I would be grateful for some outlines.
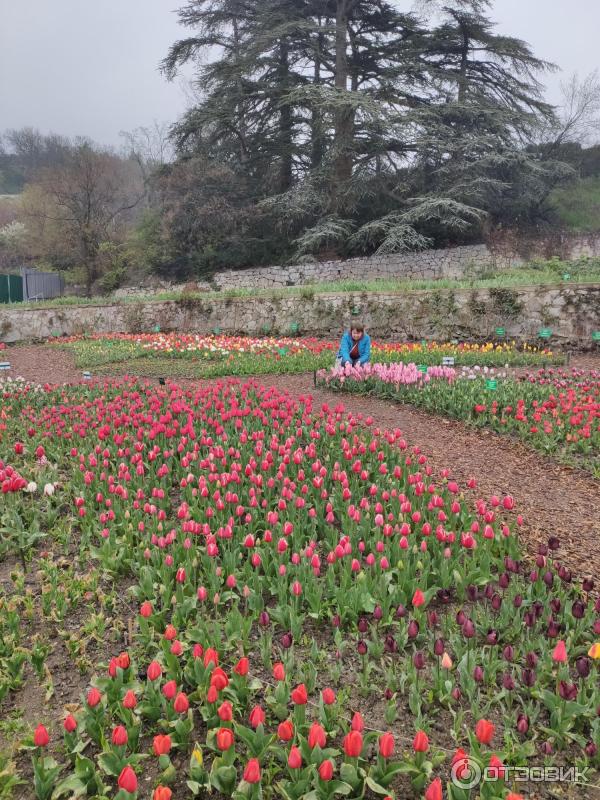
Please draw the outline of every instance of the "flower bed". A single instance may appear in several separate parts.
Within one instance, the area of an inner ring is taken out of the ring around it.
[[[330,388],[348,391],[375,393],[379,396],[413,404],[433,412],[466,420],[477,425],[490,427],[499,432],[515,434],[536,448],[559,458],[578,463],[600,476],[600,373],[596,371],[547,369],[518,378],[510,377],[506,371],[495,371],[488,368],[465,368],[446,376],[429,370],[425,376],[411,380],[418,370],[414,364],[406,367],[399,375],[399,380],[383,365],[373,365],[368,369],[320,371],[319,380]]]
[[[115,640],[82,695],[61,719],[43,719],[26,742],[32,752],[36,796],[149,797],[159,800],[204,796],[209,789],[226,798],[279,797],[310,800],[334,797],[468,798],[467,773],[474,766],[493,770],[478,790],[484,798],[511,798],[508,767],[530,763],[578,763],[590,767],[585,780],[594,782],[600,721],[600,603],[593,602],[591,579],[579,584],[553,557],[558,541],[541,550],[535,566],[524,563],[511,528],[519,522],[511,496],[479,498],[476,479],[461,487],[445,471],[436,477],[418,448],[409,449],[400,431],[382,431],[338,408],[318,408],[254,383],[227,382],[193,392],[131,383],[4,391],[4,405],[11,408],[1,430],[4,550],[21,555],[24,565],[41,542],[45,549],[38,564],[44,588],[34,607],[19,576],[0,622],[0,686],[6,700],[19,690],[26,662],[43,681],[47,641],[27,641],[27,620],[39,613],[49,627],[89,594],[98,597],[99,575],[130,582],[129,597],[135,608],[126,648]],[[64,591],[50,550],[64,532],[66,545],[76,538],[80,564],[96,563],[97,572],[70,572]],[[456,384],[448,370],[443,375],[418,378],[425,386]]]

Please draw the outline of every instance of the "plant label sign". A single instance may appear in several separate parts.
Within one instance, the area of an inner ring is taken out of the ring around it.
[[[506,333],[506,331],[504,327],[498,327],[495,332],[497,337],[501,338],[505,337]]]
[[[551,338],[552,334],[552,329],[548,328],[541,328],[538,334],[539,338],[546,339],[547,339]]]
[[[570,273],[566,272],[565,272],[562,277],[564,281],[568,281],[572,278],[571,277]]]
[[[487,379],[486,382],[486,388],[491,391],[493,391],[497,390],[497,380],[495,379]]]
[[[418,371],[423,374],[426,374],[427,372],[427,365],[418,365]]]
[[[293,322],[290,326],[290,331],[293,335],[294,334],[298,333],[299,329],[299,325],[297,322]]]
[[[154,328],[154,332],[156,333],[160,333],[161,330],[160,325],[155,325]]]
[[[219,328],[218,326],[213,329],[213,334],[218,336],[221,332],[220,326]]]
[[[84,371],[83,374],[83,379],[86,380],[91,380],[91,372],[87,371]]]
[[[9,370],[11,369],[11,365],[10,362],[6,361],[7,362],[0,362],[0,370]]]
[[[596,331],[592,332],[592,340],[595,342],[600,342],[600,331]]]
[[[455,358],[451,356],[444,356],[442,359],[442,364],[445,366],[454,366],[455,362]]]

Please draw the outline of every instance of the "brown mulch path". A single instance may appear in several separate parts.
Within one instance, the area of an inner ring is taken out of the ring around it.
[[[520,539],[531,553],[552,534],[560,539],[561,547],[558,554],[575,575],[596,577],[600,572],[600,481],[580,470],[560,465],[516,441],[488,431],[471,428],[460,422],[431,415],[408,406],[369,397],[345,395],[314,387],[312,374],[288,376],[258,376],[258,380],[297,396],[311,394],[317,407],[324,402],[335,405],[341,403],[355,414],[371,415],[379,427],[400,428],[410,445],[419,444],[435,471],[448,467],[453,478],[463,485],[471,476],[477,478],[481,496],[511,494],[516,500],[516,511],[524,516],[525,524],[520,530]],[[37,346],[20,346],[8,349],[7,356],[13,366],[11,376],[21,375],[27,380],[56,383],[80,381],[83,375],[74,367],[72,355],[65,351]],[[600,359],[587,356],[573,360],[572,365],[584,368],[600,368]]]

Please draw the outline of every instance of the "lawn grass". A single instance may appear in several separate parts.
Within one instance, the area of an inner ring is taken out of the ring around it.
[[[557,189],[552,193],[551,200],[555,208],[562,226],[572,231],[590,233],[600,231],[600,177],[589,177],[569,186]]]

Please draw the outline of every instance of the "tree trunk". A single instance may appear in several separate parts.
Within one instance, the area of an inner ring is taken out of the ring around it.
[[[354,115],[352,107],[343,103],[344,98],[342,93],[348,92],[348,66],[347,47],[349,14],[352,0],[337,0],[336,19],[335,86],[341,92],[338,100],[340,106],[335,115],[335,124],[334,147],[335,152],[334,175],[334,195],[333,202],[337,210],[341,210],[341,203],[340,193],[351,178],[353,162],[352,150],[354,127]]]
[[[460,25],[461,32],[463,39],[463,44],[461,50],[461,60],[458,85],[458,102],[463,103],[466,97],[468,86],[468,79],[467,75],[468,59],[470,40],[468,31],[462,22]]]

